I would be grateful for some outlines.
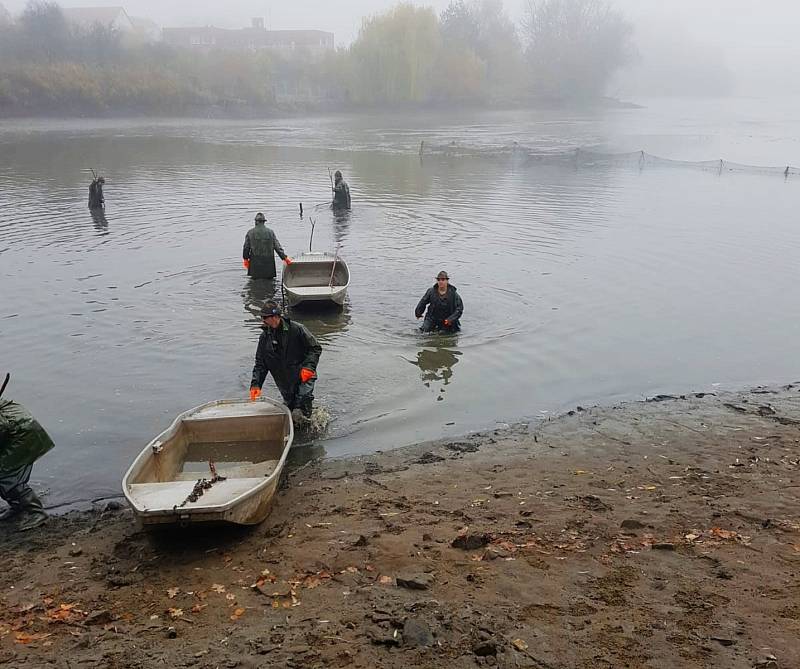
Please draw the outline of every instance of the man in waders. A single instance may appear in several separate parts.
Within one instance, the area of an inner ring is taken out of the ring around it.
[[[33,463],[40,457],[53,448],[54,444],[45,430],[24,407],[10,400],[0,400],[0,497],[9,505],[0,515],[0,522],[5,523],[16,521],[16,529],[20,531],[30,530],[43,524],[47,519],[42,503],[29,484]],[[7,375],[1,389],[4,389],[11,375]]]
[[[104,177],[100,176],[101,177],[95,177],[91,183],[89,188],[88,209],[100,209],[104,207],[104,200],[103,187],[105,182]]]
[[[427,290],[415,309],[415,317],[420,320],[425,312],[425,317],[421,328],[421,332],[429,332],[437,330],[447,332],[457,332],[460,328],[460,318],[463,313],[463,303],[454,286],[449,284],[449,275],[444,271],[440,271],[436,278],[436,284]]]
[[[266,219],[263,213],[259,212],[255,217],[255,226],[247,232],[243,250],[243,265],[248,272],[248,276],[255,279],[272,279],[276,277],[276,267],[274,257],[276,253],[283,261],[287,265],[291,264],[292,259],[286,255],[273,230],[265,226]]]
[[[341,171],[337,170],[334,176],[334,183],[332,188],[333,194],[333,200],[332,205],[334,209],[351,209],[351,200],[349,187],[346,181],[343,179]]]
[[[285,403],[292,412],[293,418],[297,421],[310,418],[312,410],[314,385],[317,377],[316,370],[322,350],[318,342],[306,327],[282,316],[281,308],[275,301],[267,301],[261,311],[263,325],[257,348],[250,389],[250,400],[256,400],[261,394],[261,390],[268,373],[272,375]]]

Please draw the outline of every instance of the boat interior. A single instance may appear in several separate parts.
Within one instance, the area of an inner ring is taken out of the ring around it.
[[[170,509],[176,506],[211,505],[223,503],[252,489],[273,473],[278,465],[286,445],[289,418],[284,412],[231,415],[229,407],[226,412],[209,410],[184,418],[167,438],[153,443],[150,454],[128,480],[130,494],[141,509]],[[201,479],[214,483],[202,491],[196,500],[189,499]]]
[[[334,288],[346,286],[349,282],[349,271],[346,264],[340,259],[335,260],[326,260],[310,262],[296,261],[284,269],[283,278],[284,285],[293,289],[311,287],[317,288],[330,286]]]

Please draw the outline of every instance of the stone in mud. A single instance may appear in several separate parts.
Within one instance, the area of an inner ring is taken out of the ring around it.
[[[85,625],[102,625],[110,623],[113,619],[112,614],[107,610],[97,610],[89,613],[84,622]]]
[[[444,457],[437,455],[431,452],[424,452],[420,458],[415,461],[415,464],[431,464],[445,461]]]
[[[473,653],[479,657],[496,656],[497,652],[497,645],[495,641],[491,639],[487,640],[482,640],[476,643],[473,647]]]
[[[631,530],[636,530],[645,528],[645,524],[635,519],[627,519],[622,521],[621,526],[622,529]]]
[[[434,645],[434,638],[432,633],[428,626],[423,622],[413,618],[410,618],[405,621],[403,628],[403,645],[414,647],[425,647]]]
[[[490,535],[483,533],[481,534],[466,534],[457,536],[451,544],[452,547],[464,550],[473,550],[484,547],[490,543],[491,539]]]
[[[396,582],[398,587],[403,587],[408,589],[423,590],[429,589],[435,579],[433,574],[427,573],[421,573],[417,574],[402,574],[396,576]]]

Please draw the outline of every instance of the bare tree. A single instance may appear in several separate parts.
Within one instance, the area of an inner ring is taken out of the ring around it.
[[[604,0],[531,0],[522,26],[532,93],[538,96],[560,99],[589,99],[602,96],[613,75],[632,55],[632,25]]]

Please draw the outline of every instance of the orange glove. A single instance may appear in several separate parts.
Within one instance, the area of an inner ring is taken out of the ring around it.
[[[292,258],[288,256],[283,259],[284,264],[287,265],[287,266],[292,264],[293,262]]]
[[[444,326],[446,327],[450,327],[451,323],[450,320],[446,319],[443,322]]]
[[[248,259],[243,259],[243,267],[247,270],[249,270],[250,264],[250,260]]]
[[[301,368],[300,373],[300,379],[302,383],[305,383],[312,379],[316,377],[316,373],[308,368]]]
[[[255,387],[251,387],[250,390],[250,401],[254,401],[260,397],[262,392],[260,388]]]

